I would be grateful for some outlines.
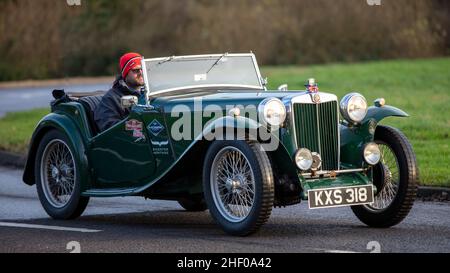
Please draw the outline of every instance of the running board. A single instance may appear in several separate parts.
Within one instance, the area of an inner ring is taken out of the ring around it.
[[[87,197],[112,197],[127,196],[134,195],[139,188],[116,188],[114,189],[90,189],[82,193],[81,195]]]

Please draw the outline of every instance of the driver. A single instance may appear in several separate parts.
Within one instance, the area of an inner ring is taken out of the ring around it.
[[[130,109],[124,109],[121,105],[121,96],[131,95],[139,97],[143,95],[143,91],[144,82],[141,64],[142,56],[137,53],[125,53],[120,59],[120,68],[121,72],[117,77],[113,84],[112,88],[104,95],[99,106],[96,109],[94,113],[94,119],[100,131],[103,132],[127,117],[130,113]]]

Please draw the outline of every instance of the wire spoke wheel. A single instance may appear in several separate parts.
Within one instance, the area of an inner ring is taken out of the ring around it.
[[[51,205],[56,208],[62,208],[68,204],[74,193],[76,172],[74,160],[72,153],[66,143],[58,139],[54,139],[48,143],[44,150],[41,163],[41,179],[44,193],[46,198]]]
[[[375,211],[381,211],[387,209],[391,205],[395,198],[398,192],[400,180],[399,163],[396,157],[394,152],[386,143],[378,141],[378,144],[380,148],[382,158],[380,164],[379,168],[382,173],[383,180],[372,204],[366,206]]]
[[[246,236],[259,230],[260,227],[266,223],[270,216],[274,202],[274,182],[273,173],[268,155],[259,143],[236,140],[214,141],[210,146],[206,154],[203,169],[203,189],[205,201],[211,215],[220,227],[229,234],[239,236]]]
[[[387,228],[401,223],[409,213],[414,203],[417,193],[417,189],[419,181],[419,172],[415,155],[412,147],[405,135],[396,128],[381,125],[377,127],[375,135],[375,141],[379,146],[381,153],[381,161],[373,169],[373,183],[377,190],[373,203],[368,205],[352,206],[353,211],[360,221],[371,227],[382,228]]]
[[[214,201],[219,211],[224,218],[231,222],[239,222],[244,220],[249,214],[253,207],[255,199],[255,177],[247,157],[240,151],[234,147],[228,146],[219,151],[213,162],[211,174],[211,190]]]

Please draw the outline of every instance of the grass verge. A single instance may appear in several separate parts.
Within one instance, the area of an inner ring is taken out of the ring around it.
[[[39,121],[44,116],[49,113],[50,109],[47,108],[43,109],[37,109],[29,111],[21,112],[7,113],[6,116],[0,119],[0,150],[10,151],[16,153],[26,153],[27,151],[30,139],[35,127]]]
[[[422,184],[432,186],[445,186],[450,187],[450,137],[450,58],[442,58],[438,59],[385,61],[351,64],[341,64],[321,65],[305,67],[262,67],[262,74],[269,79],[269,89],[276,89],[279,85],[287,83],[290,90],[302,90],[307,78],[314,78],[319,82],[320,91],[334,93],[341,99],[345,94],[355,91],[364,95],[370,103],[377,98],[384,97],[388,104],[399,108],[407,112],[411,116],[407,118],[386,118],[381,124],[391,125],[401,130],[408,138],[412,144],[417,156]]]
[[[313,77],[318,81],[321,91],[337,94],[341,99],[346,93],[356,91],[362,93],[370,102],[379,97],[384,97],[389,105],[395,106],[410,114],[410,118],[388,118],[381,123],[400,128],[411,141],[417,156],[422,184],[430,186],[443,186],[450,187],[450,137],[450,59],[445,57],[440,59],[422,60],[387,61],[352,64],[337,64],[302,67],[295,66],[289,67],[262,67],[262,74],[268,77],[270,89],[276,89],[279,85],[287,83],[290,90],[303,90],[306,79]],[[49,112],[49,109],[38,109],[30,111],[17,113],[8,113],[4,118],[0,119],[0,149],[20,153],[25,153],[28,147],[30,137],[38,121]]]

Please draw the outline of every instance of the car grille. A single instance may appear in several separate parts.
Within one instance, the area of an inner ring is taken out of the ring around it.
[[[338,113],[337,102],[334,101],[317,104],[311,104],[295,103],[293,107],[294,109],[295,130],[298,148],[306,148],[313,152],[316,152],[320,154],[322,158],[322,170],[326,170],[330,171],[339,169],[339,148]]]

